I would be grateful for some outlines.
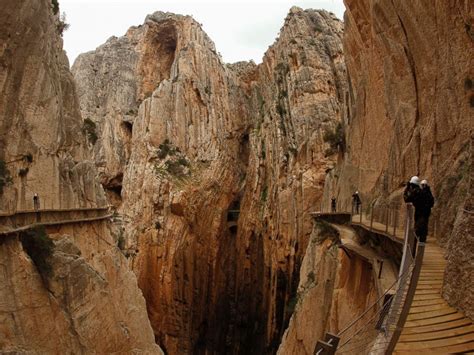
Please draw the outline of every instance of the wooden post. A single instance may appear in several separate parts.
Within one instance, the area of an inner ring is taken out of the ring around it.
[[[390,212],[390,208],[388,207],[386,207],[387,213],[386,211],[385,226],[385,232],[388,233],[389,218]]]
[[[362,204],[360,204],[358,208],[360,210],[358,211],[360,215],[360,224],[362,224]]]
[[[388,346],[385,352],[386,355],[392,354],[395,347],[398,341],[409,313],[411,306],[415,293],[417,286],[417,284],[421,270],[423,259],[425,246],[425,242],[420,242],[417,249],[416,254],[414,268],[410,280],[405,300],[398,320],[397,325],[391,338]]]

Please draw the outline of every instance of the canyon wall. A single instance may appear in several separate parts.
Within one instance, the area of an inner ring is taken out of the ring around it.
[[[364,209],[371,204],[401,203],[403,184],[415,174],[428,180],[435,196],[436,202],[431,221],[431,238],[436,238],[445,249],[448,265],[445,275],[444,295],[451,304],[473,317],[471,281],[474,264],[472,256],[472,154],[474,93],[473,89],[474,47],[473,19],[474,5],[471,1],[358,1],[346,0],[344,48],[350,88],[345,94],[347,104],[344,114],[345,150],[341,151],[339,164],[328,175],[325,193],[325,204],[331,195],[336,195],[340,201],[348,201],[354,190],[360,190]]]
[[[101,187],[95,178],[95,165],[88,157],[86,140],[82,132],[82,121],[67,58],[62,48],[62,39],[59,33],[61,24],[58,15],[54,16],[50,1],[35,1],[27,6],[25,2],[15,4],[4,0],[0,17],[1,30],[0,74],[0,160],[9,173],[2,170],[0,178],[5,179],[6,173],[11,177],[11,183],[3,187],[0,209],[4,211],[33,208],[33,194],[38,193],[42,208],[58,208],[89,207],[106,204],[105,196]]]
[[[291,305],[295,308],[278,350],[278,354],[297,354],[306,355],[313,354],[317,340],[323,339],[326,332],[337,334],[346,326],[375,302],[379,295],[377,291],[377,269],[370,261],[356,253],[345,251],[339,248],[341,241],[340,234],[335,231],[329,233],[327,227],[321,229],[316,221],[300,270],[300,280],[297,293]],[[375,312],[375,307],[367,313],[367,317],[371,317]],[[347,243],[346,239],[343,244]],[[341,342],[345,341],[344,337]]]
[[[291,313],[287,305],[297,290],[299,269],[313,226],[307,212],[314,209],[321,196],[326,170],[333,166],[335,157],[326,154],[327,146],[323,139],[324,131],[335,128],[342,114],[343,92],[347,91],[345,68],[342,52],[342,23],[327,12],[292,8],[276,42],[267,51],[262,64],[246,63],[224,64],[207,36],[191,17],[158,12],[148,16],[143,25],[131,28],[124,37],[110,39],[95,51],[80,55],[73,67],[83,114],[97,125],[98,139],[93,148],[104,186],[114,193],[115,204],[121,216],[125,239],[124,249],[132,264],[147,302],[148,313],[158,342],[169,354],[186,353],[275,353]]]
[[[147,317],[144,298],[138,287],[135,274],[130,270],[127,260],[117,247],[117,236],[110,231],[108,218],[101,221],[77,223],[46,228],[51,240],[40,232],[25,232],[0,235],[0,352],[37,354],[96,353],[163,353],[155,343],[153,332]],[[12,2],[0,0],[0,30],[0,183],[0,210],[12,214],[19,210],[32,209],[32,194],[39,193],[41,209],[69,209],[102,206],[106,204],[105,194],[98,180],[95,164],[90,155],[74,85],[60,35],[64,25],[50,0]],[[46,249],[52,252],[51,256],[38,260],[36,256]]]

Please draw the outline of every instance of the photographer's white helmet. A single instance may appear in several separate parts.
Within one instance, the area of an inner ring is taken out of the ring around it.
[[[420,180],[418,176],[414,176],[410,179],[410,183],[412,184],[416,184],[414,185],[420,186]]]

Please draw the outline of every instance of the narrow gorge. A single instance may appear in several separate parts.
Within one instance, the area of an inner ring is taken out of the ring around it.
[[[70,68],[62,44],[63,23],[56,0],[0,1],[0,353],[41,354],[313,354],[316,343],[328,332],[337,333],[377,300],[397,274],[403,253],[400,245],[350,227],[347,221],[317,222],[311,213],[329,209],[331,197],[337,198],[339,211],[351,211],[351,195],[358,189],[364,209],[402,205],[404,184],[413,174],[428,179],[437,200],[431,218],[429,241],[438,241],[447,260],[441,295],[450,305],[473,320],[473,198],[474,4],[468,0],[437,1],[345,0],[344,22],[328,11],[291,7],[273,44],[267,49],[260,65],[251,61],[226,64],[212,41],[193,17],[158,11],[148,15],[141,25],[133,26],[121,37],[112,37],[95,50],[79,55]],[[380,254],[386,258],[383,274]]]

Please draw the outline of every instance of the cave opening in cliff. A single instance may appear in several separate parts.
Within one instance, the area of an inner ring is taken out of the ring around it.
[[[175,22],[170,20],[157,24],[150,25],[145,35],[144,42],[144,50],[139,63],[139,69],[142,79],[142,83],[140,97],[142,99],[149,97],[159,84],[162,81],[171,77],[171,69],[175,59],[175,54],[177,46],[178,38]]]

